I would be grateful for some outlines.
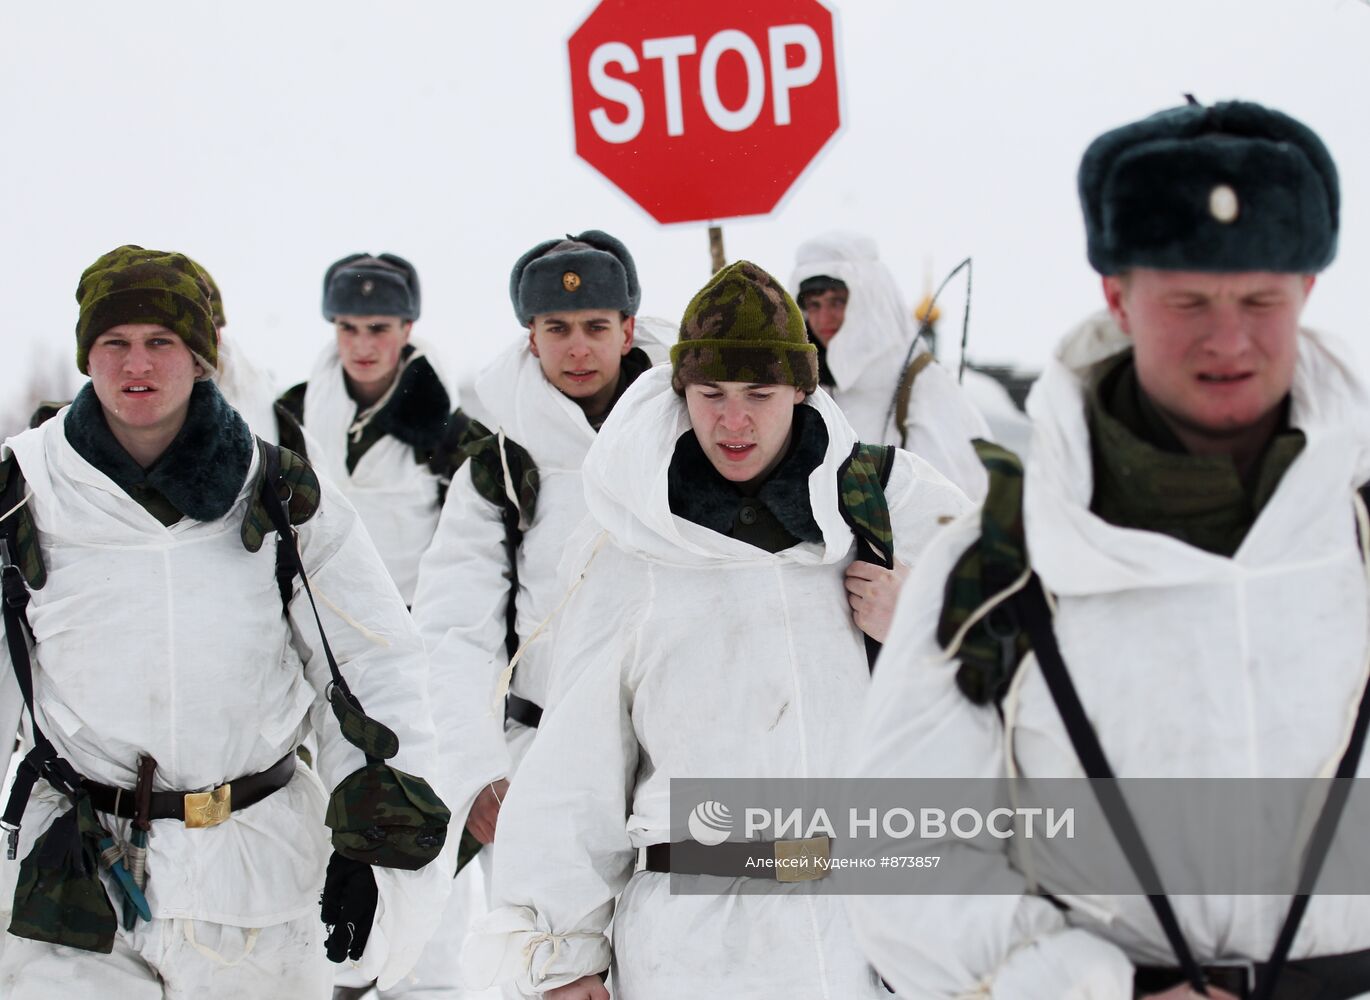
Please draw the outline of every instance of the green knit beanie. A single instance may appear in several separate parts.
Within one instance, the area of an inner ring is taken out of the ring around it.
[[[765,271],[748,261],[738,261],[720,270],[688,304],[680,325],[680,341],[670,349],[674,390],[683,395],[686,384],[701,382],[740,382],[752,384],[785,384],[813,393],[818,383],[817,349],[808,339],[801,311],[783,286]]]
[[[195,355],[217,368],[217,339],[208,285],[201,270],[186,255],[126,245],[105,254],[83,272],[75,295],[80,308],[76,329],[78,370],[88,375],[88,352],[96,337],[113,326],[129,323],[155,323],[175,332]]]
[[[226,326],[226,320],[221,292],[211,274],[197,261],[192,258],[190,263],[194,264],[207,285],[211,315],[214,324],[217,329],[221,329]]]

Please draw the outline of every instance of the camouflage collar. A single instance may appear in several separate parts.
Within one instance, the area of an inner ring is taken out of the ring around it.
[[[1090,510],[1113,525],[1163,533],[1215,554],[1232,556],[1288,468],[1303,449],[1304,433],[1288,426],[1288,402],[1282,429],[1275,434],[1257,464],[1255,477],[1244,485],[1231,459],[1225,456],[1197,456],[1186,453],[1139,385],[1130,351],[1108,365],[1087,397],[1095,485]]]

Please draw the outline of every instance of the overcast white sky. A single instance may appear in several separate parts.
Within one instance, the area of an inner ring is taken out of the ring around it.
[[[123,242],[188,252],[213,272],[225,294],[229,333],[286,384],[301,378],[330,331],[319,315],[321,273],[333,259],[358,250],[397,252],[417,264],[423,285],[422,334],[453,372],[468,376],[518,333],[507,299],[508,268],[524,249],[553,235],[597,226],[622,238],[637,256],[645,312],[675,318],[709,273],[705,227],[660,227],[573,154],[565,40],[594,5],[576,0],[512,0],[504,5],[346,0],[169,2],[6,5],[0,19],[0,268],[5,296],[0,394],[17,386],[36,349],[73,355],[76,280],[95,256]],[[725,225],[728,257],[748,257],[787,280],[799,240],[836,226],[870,233],[915,301],[928,258],[939,275],[967,254],[976,259],[971,355],[1037,367],[1064,329],[1099,303],[1096,279],[1085,261],[1074,175],[1084,146],[1103,130],[1195,95],[1206,102],[1233,97],[1260,100],[1300,117],[1324,137],[1340,167],[1344,196],[1342,250],[1309,304],[1308,321],[1354,340],[1363,335],[1370,256],[1370,7],[1360,0],[828,0],[839,16],[847,120],[845,130],[774,216]],[[959,314],[960,287],[946,301]]]

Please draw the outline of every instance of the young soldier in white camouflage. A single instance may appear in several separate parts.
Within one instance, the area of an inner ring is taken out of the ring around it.
[[[334,327],[334,340],[321,352],[308,381],[290,388],[280,400],[318,444],[309,460],[336,484],[355,506],[407,604],[413,604],[419,561],[431,542],[449,482],[460,459],[460,440],[466,428],[466,416],[454,410],[444,381],[421,344],[412,340],[412,328],[420,313],[420,287],[414,267],[391,253],[376,256],[358,253],[331,264],[324,278],[323,315]]]
[[[487,881],[501,803],[539,723],[550,687],[550,639],[555,623],[532,637],[562,597],[556,571],[567,539],[586,513],[580,468],[598,430],[626,389],[665,351],[637,322],[640,294],[634,261],[626,247],[607,233],[590,231],[537,244],[515,263],[510,278],[510,299],[524,333],[480,375],[476,387],[482,406],[496,418],[492,430],[473,424],[468,464],[456,477],[433,543],[423,562],[414,613],[432,657],[434,704],[445,721],[443,747],[449,770],[468,794],[466,855],[480,851],[476,862],[460,878]],[[455,894],[448,915],[424,962],[454,971],[468,921]],[[513,675],[506,706],[498,693],[506,666],[524,642],[527,647]]]
[[[366,851],[368,827],[400,839],[394,798],[377,799],[383,784],[398,781],[382,756],[415,777],[437,773],[436,739],[426,700],[426,662],[418,635],[349,503],[293,454],[260,446],[212,382],[218,342],[204,278],[186,256],[125,246],[96,260],[78,283],[77,363],[92,381],[50,421],[6,441],[0,452],[7,646],[0,656],[0,758],[6,762],[22,716],[29,753],[3,818],[22,860],[13,920],[0,963],[0,994],[11,1000],[70,995],[128,998],[325,998],[330,990],[333,959],[353,958],[388,984],[410,968],[450,889],[454,843],[439,855],[444,821],[435,818],[422,832],[427,866]],[[320,599],[323,632],[341,673],[333,672],[289,548],[281,552],[268,507],[285,495],[304,569]],[[345,731],[328,710],[347,685],[373,721]],[[420,800],[445,813],[419,778],[407,777],[403,810]],[[130,890],[128,863],[146,849],[146,882],[141,894]],[[312,731],[319,747],[312,768],[297,764],[296,747]],[[329,937],[319,923],[320,887]]]
[[[1370,394],[1343,344],[1299,325],[1315,277],[1335,256],[1339,211],[1337,170],[1321,140],[1299,121],[1254,103],[1177,107],[1110,131],[1090,144],[1078,172],[1090,262],[1100,274],[1107,309],[1065,337],[1029,398],[1034,452],[1025,472],[1005,453],[990,459],[990,498],[981,512],[950,527],[910,578],[867,706],[860,769],[865,777],[1001,777],[1012,767],[1025,778],[1295,778],[1368,773],[1355,732],[1364,733],[1370,591],[1366,579],[1363,486],[1370,477]],[[1081,857],[1066,839],[1033,841],[1031,870],[1003,839],[935,840],[915,844],[975,886],[997,881],[999,896],[850,896],[853,923],[867,955],[902,995],[1115,998],[1208,996],[1345,998],[1370,994],[1370,898],[1360,895],[1302,895],[1303,913],[1284,895],[1199,894],[1190,886],[1150,889],[1151,896],[1102,894],[1114,887],[1061,883]],[[1203,875],[1218,854],[1244,855],[1156,810],[1136,815],[1140,837],[1129,836],[1116,810],[1110,821],[1123,843],[1167,844],[1168,871]]]
[[[914,560],[939,524],[967,508],[965,497],[921,459],[897,449],[863,446],[817,380],[817,363],[796,304],[769,274],[741,261],[719,272],[687,307],[671,363],[643,375],[620,402],[589,453],[583,473],[589,510],[602,535],[580,588],[559,616],[552,671],[553,703],[502,811],[492,910],[467,943],[467,965],[477,982],[501,981],[554,1000],[604,1000],[606,971],[616,1000],[694,1000],[699,997],[881,997],[884,990],[851,941],[837,899],[793,897],[792,886],[761,878],[747,891],[733,888],[758,872],[737,862],[710,896],[672,893],[671,880],[710,878],[673,864],[668,786],[677,777],[818,777],[835,775],[871,671],[865,637],[882,638],[899,584],[891,560]],[[842,590],[854,558],[881,560],[847,603]],[[641,848],[647,848],[647,870],[633,872]]]

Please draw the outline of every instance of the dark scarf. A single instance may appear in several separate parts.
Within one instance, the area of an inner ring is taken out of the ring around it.
[[[425,461],[442,442],[450,414],[450,397],[435,370],[424,355],[406,364],[389,399],[369,421],[356,441],[349,439],[346,463],[349,473],[354,472],[357,464],[367,451],[386,436],[390,436],[413,448],[419,461]],[[409,359],[415,350],[414,345],[406,345],[401,352],[401,361]]]
[[[634,347],[622,359],[616,391],[604,413],[589,422],[595,431],[599,430],[620,399],[637,378],[653,366],[649,357],[642,349]]]
[[[760,545],[773,552],[802,541],[819,543],[823,537],[811,510],[808,479],[825,457],[829,436],[820,414],[810,406],[797,405],[789,449],[767,480],[749,496],[742,488],[719,474],[703,451],[693,431],[688,431],[678,439],[668,473],[668,493],[671,512],[706,528],[755,544],[761,544],[751,536],[765,533],[764,524],[753,533],[740,526],[739,515],[745,505],[755,509],[757,500],[789,540],[788,545]]]
[[[226,402],[213,381],[205,380],[194,384],[184,424],[164,453],[147,470],[140,467],[115,439],[90,382],[79,391],[63,423],[67,440],[82,458],[106,475],[165,524],[174,523],[182,515],[201,521],[213,521],[225,515],[235,502],[245,480],[255,441],[244,419]]]
[[[1189,455],[1140,386],[1130,351],[1106,369],[1087,398],[1094,477],[1091,511],[1116,526],[1156,531],[1216,554],[1232,556],[1305,443],[1304,433],[1288,426],[1289,402],[1286,398],[1278,429],[1257,462],[1250,483],[1243,483],[1231,457]]]

